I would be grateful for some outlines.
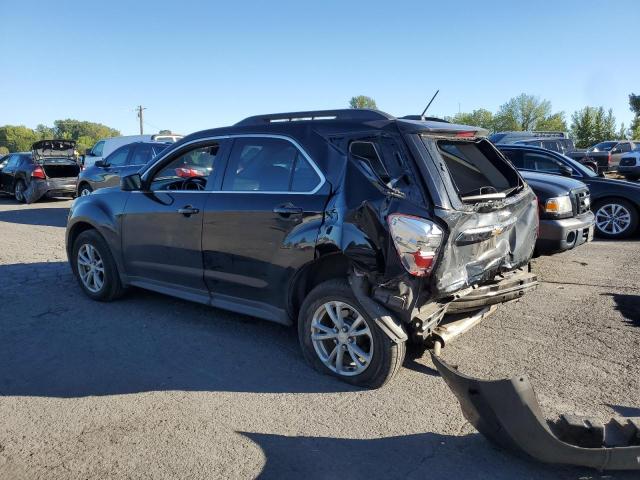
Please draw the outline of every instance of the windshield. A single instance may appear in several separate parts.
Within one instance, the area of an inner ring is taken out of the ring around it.
[[[592,151],[597,151],[595,152],[602,151],[609,151],[619,142],[608,141],[607,142],[603,142],[599,143],[592,147]]]

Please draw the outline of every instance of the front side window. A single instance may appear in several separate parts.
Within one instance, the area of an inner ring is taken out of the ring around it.
[[[111,154],[105,159],[105,163],[109,166],[116,167],[125,166],[127,158],[129,154],[130,149],[129,145],[118,149]]]
[[[104,145],[105,141],[101,141],[97,143],[94,146],[92,150],[92,154],[95,156],[102,156]]]
[[[209,180],[215,168],[217,156],[220,146],[218,142],[205,146],[194,148],[180,154],[161,167],[159,171],[156,172],[151,180],[150,189],[155,191],[160,190],[205,190]]]
[[[275,138],[238,138],[234,142],[222,186],[222,190],[227,191],[266,192],[295,192],[304,193],[313,191],[320,183],[321,179],[317,173],[297,147],[287,140]]]
[[[556,174],[561,173],[561,163],[558,161],[546,155],[538,153],[528,152],[524,152],[524,164],[529,166],[528,168],[539,171]]]

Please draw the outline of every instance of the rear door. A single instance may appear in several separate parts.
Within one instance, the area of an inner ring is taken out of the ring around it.
[[[197,301],[208,302],[208,292],[203,280],[202,245],[202,224],[205,202],[220,170],[220,163],[225,154],[225,140],[210,139],[187,145],[162,159],[145,174],[146,191],[132,192],[126,204],[123,220],[123,247],[125,268],[133,284]]]
[[[234,139],[220,190],[208,196],[206,200],[203,233],[204,275],[215,305],[264,316],[265,310],[271,320],[287,322],[284,316],[289,278],[304,264],[313,260],[317,235],[329,189],[323,175],[312,160],[299,145],[287,138],[274,136],[243,136]]]

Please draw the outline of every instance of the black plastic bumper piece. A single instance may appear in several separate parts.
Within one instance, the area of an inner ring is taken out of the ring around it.
[[[555,422],[549,422],[545,420],[533,389],[525,375],[508,380],[484,381],[465,376],[433,354],[432,359],[439,372],[458,399],[465,417],[480,433],[503,448],[525,454],[545,463],[585,466],[603,470],[640,470],[640,422],[632,419],[622,422],[613,420],[606,425],[600,424],[595,420],[565,415]]]

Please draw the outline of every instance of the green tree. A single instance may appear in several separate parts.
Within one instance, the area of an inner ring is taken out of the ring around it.
[[[483,108],[474,110],[471,112],[462,112],[446,119],[454,123],[473,126],[478,126],[490,130],[494,130],[494,118],[493,113]]]
[[[8,148],[5,146],[0,146],[0,156],[3,156],[9,153],[10,153]]]
[[[557,131],[564,132],[568,130],[567,124],[565,118],[564,112],[558,112],[540,120],[536,125],[536,130],[547,131]]]
[[[563,120],[563,113],[552,114],[551,103],[547,100],[540,100],[539,97],[522,93],[519,96],[512,98],[504,104],[500,106],[494,118],[494,123],[496,131],[525,131],[539,129],[539,125],[552,118],[554,123],[558,122],[558,114]]]
[[[35,130],[35,131],[37,135],[40,140],[48,139],[52,139],[55,137],[55,133],[53,128],[47,126],[42,124],[38,124]]]
[[[68,119],[63,120],[56,120],[54,123],[54,133],[57,138],[64,138],[77,141],[81,136],[89,137],[97,141],[102,138],[114,137],[120,135],[119,131],[98,123]]]
[[[6,125],[0,128],[0,146],[3,146],[7,148],[12,152],[23,151],[28,151],[31,149],[31,145],[39,139],[37,133],[33,130],[24,126],[18,126]]]
[[[576,146],[579,148],[586,148],[594,144],[594,108],[587,106],[580,110],[573,113],[572,118],[572,122],[570,130]]]
[[[640,139],[640,96],[632,93],[629,96],[629,101],[630,109],[634,114],[634,118],[632,122],[630,127],[631,133],[633,139]]]
[[[625,126],[624,122],[622,122],[619,130],[616,136],[616,139],[621,140],[627,139],[628,132]]]
[[[350,108],[357,109],[366,109],[364,108],[373,109],[377,109],[376,103],[374,99],[370,97],[362,95],[358,95],[351,98],[349,102]]]

